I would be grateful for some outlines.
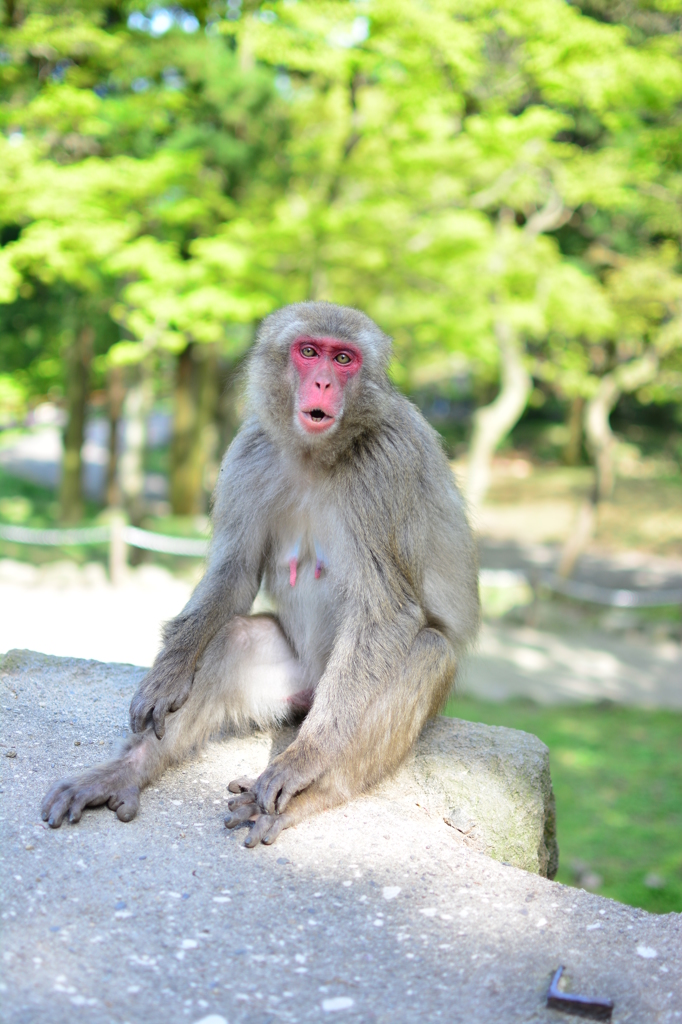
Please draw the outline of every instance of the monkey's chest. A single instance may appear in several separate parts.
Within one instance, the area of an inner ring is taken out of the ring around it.
[[[291,535],[281,538],[266,569],[264,581],[266,591],[272,599],[283,627],[301,660],[308,666],[313,677],[322,673],[332,647],[338,617],[333,585],[333,568],[326,546],[312,532],[301,535]]]

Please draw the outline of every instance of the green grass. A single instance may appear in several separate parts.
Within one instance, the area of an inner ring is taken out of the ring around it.
[[[570,885],[579,884],[579,877],[572,865],[580,861],[604,880],[595,892],[655,913],[682,912],[682,713],[659,710],[646,710],[607,705],[543,707],[522,700],[497,704],[464,698],[451,698],[445,713],[456,717],[525,730],[538,736],[550,749],[551,771],[556,798],[560,863],[557,880]],[[645,886],[646,876],[658,876],[658,889]]]

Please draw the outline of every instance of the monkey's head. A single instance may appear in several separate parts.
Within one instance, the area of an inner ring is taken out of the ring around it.
[[[386,373],[391,347],[390,339],[364,314],[356,310],[321,302],[307,302],[288,306],[270,315],[261,326],[249,365],[248,388],[251,409],[274,440],[280,444],[294,441],[298,447],[325,455],[337,453],[364,430],[370,429],[382,416],[391,388]]]

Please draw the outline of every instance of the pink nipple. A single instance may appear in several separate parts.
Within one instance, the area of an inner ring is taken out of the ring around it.
[[[297,571],[297,559],[294,555],[289,561],[289,565],[290,573],[289,578],[290,586],[294,587],[296,583]]]
[[[322,561],[319,559],[317,559],[314,574],[314,578],[319,580],[321,573],[322,565]]]

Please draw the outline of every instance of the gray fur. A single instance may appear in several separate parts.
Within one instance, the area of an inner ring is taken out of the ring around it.
[[[124,817],[133,815],[131,796],[172,761],[230,723],[281,721],[299,689],[315,696],[296,740],[253,782],[238,781],[227,825],[257,820],[247,845],[273,841],[281,829],[318,809],[346,800],[398,765],[429,718],[440,710],[452,685],[458,659],[476,635],[479,619],[476,552],[460,496],[438,438],[415,407],[392,387],[386,374],[391,342],[368,317],[358,311],[323,303],[300,303],[278,311],[264,321],[249,360],[247,388],[250,415],[224,457],[213,506],[214,535],[205,575],[182,613],[166,627],[164,648],[131,702],[131,721],[135,734],[121,760],[91,771],[86,778],[60,784],[45,798],[44,817],[56,826],[67,813],[80,817],[84,797],[122,807]],[[343,414],[326,434],[307,436],[296,422],[297,375],[289,360],[290,345],[300,335],[336,337],[353,343],[363,351],[363,368],[345,386]],[[261,582],[278,609],[271,625],[248,617]],[[272,680],[251,662],[264,629],[268,637]],[[299,552],[297,586],[290,587],[288,556],[294,544]],[[324,572],[314,578],[316,544],[324,553]]]

